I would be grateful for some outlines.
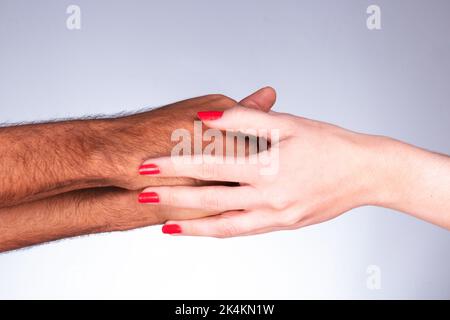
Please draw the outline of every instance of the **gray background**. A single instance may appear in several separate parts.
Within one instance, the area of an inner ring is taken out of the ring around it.
[[[166,104],[173,101],[209,93],[223,93],[237,99],[264,85],[273,85],[280,93],[276,109],[334,123],[352,129],[369,133],[389,135],[426,148],[445,153],[450,153],[450,19],[450,1],[256,1],[82,1],[34,1],[0,0],[0,122],[12,122],[116,112]],[[333,221],[301,230],[225,240],[197,238],[175,238],[162,235],[159,226],[127,232],[82,237],[0,255],[0,298],[386,298],[450,298],[450,233],[440,228],[387,209],[367,207],[355,210]],[[66,27],[66,7],[71,4],[80,5],[82,12],[82,30],[70,32]],[[382,12],[382,31],[369,31],[366,27],[366,7],[371,4],[380,5]],[[366,267],[372,263],[381,268],[381,290],[369,290],[366,286]]]

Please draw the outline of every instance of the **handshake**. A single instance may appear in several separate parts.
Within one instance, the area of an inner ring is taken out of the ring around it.
[[[269,110],[275,104],[275,91],[267,86],[238,102],[222,95],[209,95],[179,102],[160,108],[127,116],[21,125],[0,128],[0,252],[72,236],[94,233],[126,230],[163,223],[162,232],[174,235],[228,237],[248,235],[299,228],[328,220],[357,207],[371,204],[401,211],[446,228],[450,229],[450,160],[448,156],[427,151],[390,138],[357,133],[329,124]]]

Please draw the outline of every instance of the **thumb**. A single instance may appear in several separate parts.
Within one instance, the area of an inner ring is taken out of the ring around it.
[[[242,106],[250,108],[257,109],[262,111],[267,112],[271,109],[274,104],[276,100],[276,92],[273,88],[268,86],[258,90],[240,101],[239,104]]]

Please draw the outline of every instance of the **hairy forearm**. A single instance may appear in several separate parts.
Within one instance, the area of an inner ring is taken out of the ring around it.
[[[0,130],[0,147],[1,151],[0,164],[0,173],[2,177],[0,181],[0,206],[7,206],[75,189],[107,185],[107,180],[98,169],[102,159],[101,147],[104,142],[101,133],[107,131],[107,122],[100,120],[88,120],[86,121],[73,121],[2,128]]]
[[[211,214],[211,212],[194,210],[175,209],[165,206],[142,205],[137,202],[138,192],[111,187],[73,191],[41,200],[25,203],[9,208],[0,209],[0,252],[21,248],[60,239],[76,236],[96,233],[126,230],[163,223],[169,219],[182,218],[196,218]]]
[[[135,225],[152,225],[161,221],[153,206],[145,210],[137,210],[141,213],[138,222],[132,219],[136,215],[135,198],[134,192],[113,188],[98,188],[75,191],[56,196],[43,200],[25,203],[11,208],[0,209],[0,251],[5,251],[63,238],[87,234],[125,229],[131,222]]]
[[[151,111],[119,118],[70,121],[0,128],[0,207],[11,206],[74,190],[96,187],[115,186],[135,190],[150,185],[157,185],[162,182],[157,178],[138,176],[137,170],[141,162],[147,158],[169,154],[173,144],[170,139],[172,131],[178,128],[192,129],[196,111],[213,104],[219,108],[231,107],[236,101],[220,95],[210,95],[183,101]]]
[[[97,191],[87,190],[83,190],[67,193],[42,200],[26,203],[9,208],[0,209],[0,251],[6,251],[62,238],[72,236],[105,231],[107,230],[101,213],[103,204],[107,204],[107,198],[108,190],[102,190],[98,189]],[[93,196],[97,198],[94,202]]]

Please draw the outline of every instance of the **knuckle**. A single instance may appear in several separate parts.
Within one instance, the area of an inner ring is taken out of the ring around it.
[[[227,109],[227,114],[233,117],[234,118],[238,117],[245,116],[244,114],[245,110],[245,107],[240,106],[236,106],[232,108],[228,110]]]
[[[232,237],[238,234],[239,231],[236,225],[232,222],[225,218],[221,219],[220,223],[216,237],[219,238],[227,238]]]
[[[220,102],[226,105],[231,105],[236,103],[236,101],[225,95],[221,94],[211,94],[207,97],[214,101]]]
[[[249,110],[242,106],[237,106],[228,111],[229,112],[230,112],[235,116],[239,117],[240,116],[244,116],[246,111]]]
[[[285,113],[279,113],[281,114],[277,114],[276,117],[283,125],[283,129],[284,133],[290,135],[298,126],[298,122],[297,124],[296,118],[289,114]]]
[[[170,189],[167,189],[160,193],[166,194],[165,195],[166,201],[168,205],[172,206],[176,206],[177,204],[180,200],[177,192],[174,192],[174,191]]]
[[[289,206],[291,202],[289,198],[285,195],[284,194],[280,194],[280,195],[270,197],[269,199],[269,203],[273,209],[277,210],[281,210],[285,209]]]
[[[201,166],[201,168],[199,174],[199,178],[202,179],[209,179],[216,178],[217,176],[217,166],[213,163],[204,162]]]
[[[202,109],[210,109],[213,105],[215,108],[219,106],[219,109],[228,109],[234,106],[237,102],[231,98],[225,95],[221,94],[211,94],[203,96],[194,99],[197,105],[201,106]]]
[[[217,190],[213,189],[206,189],[200,192],[200,201],[202,208],[216,210],[218,210],[219,206],[219,198]]]

